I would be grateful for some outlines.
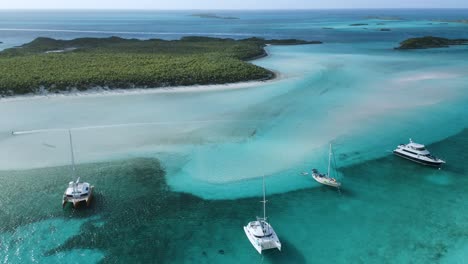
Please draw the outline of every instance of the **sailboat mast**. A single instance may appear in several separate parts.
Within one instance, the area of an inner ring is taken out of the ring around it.
[[[328,170],[328,177],[331,177],[330,174],[331,156],[332,156],[332,146],[330,142],[329,149],[329,155]]]
[[[70,147],[71,155],[72,171],[72,177],[75,178],[75,162],[74,157],[73,144],[72,139],[71,130],[67,130],[69,131],[69,137]]]

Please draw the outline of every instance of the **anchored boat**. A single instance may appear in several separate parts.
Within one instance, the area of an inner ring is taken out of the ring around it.
[[[407,144],[401,144],[392,152],[396,155],[409,160],[425,165],[433,166],[438,167],[445,163],[445,161],[436,157],[431,155],[429,151],[426,149],[424,145],[413,142],[412,139],[409,139],[410,142]]]
[[[79,176],[76,181],[70,181],[68,187],[64,192],[62,204],[63,208],[68,203],[72,203],[75,208],[80,203],[85,202],[88,207],[90,203],[93,195],[94,186],[90,186],[90,184],[86,182],[80,182]],[[69,129],[69,137],[71,154],[72,170],[72,177],[74,178],[76,177],[74,155],[72,139],[71,131]]]
[[[256,250],[261,254],[263,250],[271,249],[276,248],[281,251],[281,244],[272,226],[267,222],[266,211],[265,187],[265,181],[263,176],[263,201],[261,201],[263,204],[263,218],[257,217],[257,220],[249,222],[244,228],[245,233],[251,243]]]
[[[331,177],[330,178],[331,159],[333,154],[332,153],[332,147],[330,143],[329,151],[329,155],[328,170],[327,174],[323,174],[321,173],[316,169],[312,169],[312,175],[313,179],[322,184],[338,188],[341,186],[341,183],[336,180],[335,178]]]

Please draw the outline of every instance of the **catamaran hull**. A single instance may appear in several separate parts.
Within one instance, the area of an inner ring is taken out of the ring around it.
[[[253,246],[257,251],[260,254],[262,254],[262,249],[261,247],[253,236],[254,235],[250,234],[246,226],[244,226],[244,230],[246,235]]]
[[[262,254],[263,249],[264,250],[276,248],[281,251],[281,245],[279,242],[273,241],[263,242],[263,247],[262,245],[254,236],[252,233],[250,233],[247,227],[248,226],[245,226],[243,227],[246,235],[253,246],[257,251],[260,254]],[[276,233],[274,233],[272,237],[277,238]]]
[[[74,198],[70,197],[70,198],[65,196],[62,203],[62,207],[65,207],[67,203],[72,203],[75,209],[76,208],[82,203],[85,202],[87,207],[88,206],[89,206],[93,197],[93,194],[94,186],[91,186],[90,189],[88,196],[83,198]]]
[[[446,162],[440,161],[434,161],[419,159],[417,157],[409,156],[411,155],[406,155],[400,152],[395,150],[393,153],[398,156],[406,159],[423,165],[435,167],[439,167],[443,164]]]

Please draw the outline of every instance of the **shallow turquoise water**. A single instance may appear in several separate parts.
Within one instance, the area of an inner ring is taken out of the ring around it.
[[[372,11],[380,15],[396,14],[405,18],[401,21],[384,21],[393,27],[390,33],[351,28],[346,25],[363,21],[375,23],[363,18],[371,11],[338,12],[328,17],[322,13],[239,13],[240,20],[228,25],[226,21],[215,21],[201,30],[214,32],[221,30],[227,35],[237,33],[278,37],[302,37],[327,40],[324,45],[268,46],[269,57],[253,62],[279,72],[280,79],[240,89],[109,95],[63,96],[0,100],[0,261],[6,263],[46,263],[79,262],[83,256],[89,257],[88,262],[227,263],[453,263],[466,263],[468,246],[467,167],[465,150],[468,146],[467,117],[468,47],[463,47],[405,52],[392,50],[403,37],[430,33],[459,37],[466,36],[467,26],[463,24],[427,24],[436,14],[423,17],[416,11]],[[261,175],[267,175],[268,215],[283,244],[283,252],[267,252],[263,259],[252,249],[241,227],[260,213]],[[67,128],[72,128],[79,175],[96,186],[97,196],[91,208],[82,210],[60,209],[61,194],[70,178]],[[423,167],[392,156],[389,151],[410,138],[428,144],[433,153],[448,161],[441,171]],[[314,167],[326,169],[328,142],[333,142],[339,177],[344,184],[341,193],[319,185],[300,173]],[[115,14],[104,15],[104,23],[91,19],[88,26],[64,18],[47,20],[40,14],[8,24],[49,28],[86,30],[97,22],[103,30],[116,30],[116,24],[107,20]],[[28,31],[12,36],[0,29],[0,42],[6,36],[5,47],[40,34],[67,37],[102,34],[92,33]],[[187,21],[201,21],[183,14],[172,12],[157,18],[167,23],[156,30],[178,30]],[[148,21],[139,26],[133,24],[120,31],[156,31],[149,14],[132,14],[127,16]],[[461,19],[461,12],[446,10],[446,19]],[[320,27],[330,24],[337,28],[330,33]],[[30,131],[22,135],[12,136],[10,131]],[[6,15],[0,22],[5,27]],[[72,24],[59,25],[64,20]]]

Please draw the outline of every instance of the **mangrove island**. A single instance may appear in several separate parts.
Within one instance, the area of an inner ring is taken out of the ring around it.
[[[239,19],[241,18],[230,16],[220,16],[215,14],[209,13],[199,13],[195,14],[190,15],[192,16],[202,18],[206,18],[223,19]]]
[[[120,88],[154,88],[161,87],[233,83],[237,82],[272,79],[276,75],[271,71],[246,61],[266,55],[265,46],[269,44],[282,45],[319,44],[321,41],[306,41],[293,39],[269,40],[258,38],[249,38],[240,40],[202,37],[184,37],[179,40],[167,40],[155,39],[143,40],[114,37],[104,38],[79,38],[71,40],[62,40],[40,37],[27,44],[0,52],[0,96],[6,96],[31,93],[82,90],[99,87],[107,89]]]
[[[411,49],[418,49],[439,48],[443,48],[448,47],[452,45],[468,45],[468,39],[451,39],[429,36],[425,36],[427,37],[411,38],[406,40],[400,43],[400,46],[395,48],[396,49],[404,50]]]

